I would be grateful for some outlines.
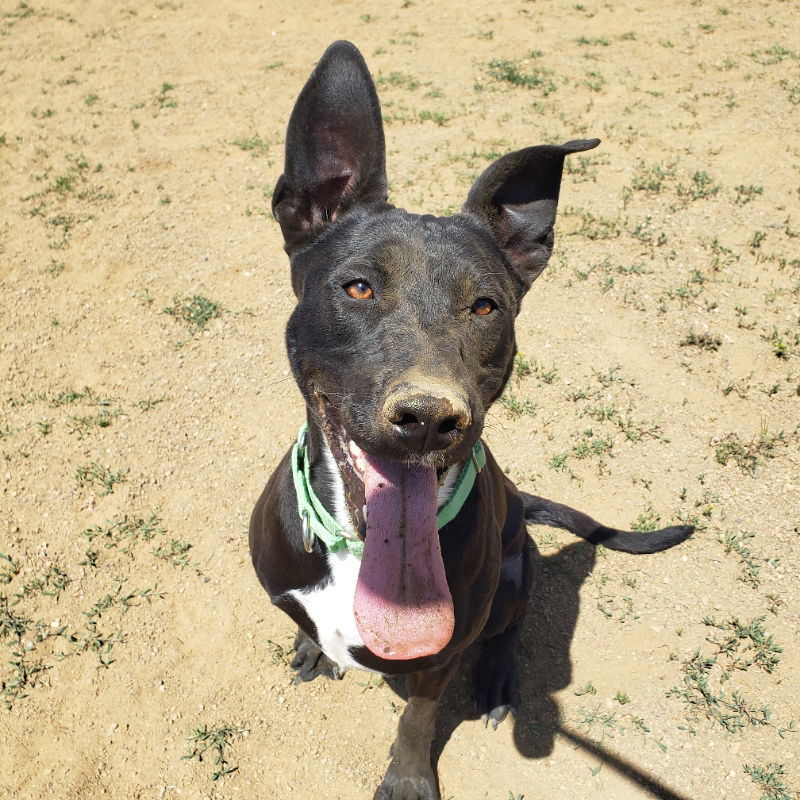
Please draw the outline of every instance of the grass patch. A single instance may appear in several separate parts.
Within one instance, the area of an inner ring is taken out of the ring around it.
[[[254,134],[249,137],[241,138],[232,142],[232,144],[238,147],[245,152],[249,152],[254,157],[261,157],[267,155],[270,147],[269,142],[258,134]]]
[[[211,729],[206,725],[194,730],[187,740],[192,744],[191,752],[181,757],[183,761],[196,759],[202,763],[205,755],[209,750],[213,753],[215,769],[210,776],[210,780],[214,781],[237,770],[238,766],[231,766],[228,759],[227,750],[232,746],[234,738],[242,736],[249,732],[244,728],[225,725]]]
[[[771,459],[775,457],[778,446],[787,444],[787,438],[783,431],[772,434],[766,428],[762,428],[760,432],[748,442],[743,441],[736,433],[731,433],[714,443],[715,449],[715,457],[718,463],[726,465],[733,460],[744,474],[755,475],[757,467],[764,464],[764,459]]]
[[[763,793],[759,800],[794,800],[798,797],[798,793],[792,792],[783,780],[785,776],[785,768],[783,764],[769,763],[763,766],[743,764],[743,768],[745,772]]]
[[[210,320],[221,316],[222,308],[220,304],[201,295],[194,295],[189,297],[182,298],[174,297],[172,306],[163,308],[163,313],[170,315],[175,319],[198,331],[204,329]]]
[[[738,533],[729,530],[723,533],[719,537],[725,548],[726,555],[732,552],[739,557],[741,568],[739,576],[739,580],[750,585],[754,588],[758,587],[760,581],[759,572],[764,559],[757,559],[750,549],[749,543],[754,539],[756,534],[748,531]]]
[[[558,87],[552,78],[552,72],[542,67],[535,67],[527,71],[522,68],[518,63],[508,60],[491,60],[488,65],[489,74],[495,81],[507,83],[511,85],[528,89],[535,89],[546,96],[556,91]]]
[[[736,618],[720,623],[709,617],[703,620],[704,624],[721,632],[706,639],[715,648],[715,652],[706,655],[698,649],[682,663],[683,683],[670,689],[667,696],[679,698],[685,705],[689,727],[679,726],[694,733],[694,726],[703,718],[722,727],[727,733],[736,734],[753,727],[772,728],[782,737],[798,728],[793,720],[786,726],[780,726],[773,722],[771,710],[767,706],[752,702],[737,689],[732,689],[729,694],[724,688],[732,678],[735,671],[747,671],[752,665],[770,674],[777,668],[782,650],[763,627],[764,617],[759,617],[744,625]]]
[[[89,464],[75,468],[75,479],[79,488],[88,488],[94,486],[99,486],[102,490],[99,496],[104,496],[113,492],[113,487],[117,484],[123,482],[124,478],[121,472],[114,472],[108,468],[101,465],[96,462],[90,462]]]
[[[691,329],[686,336],[678,342],[680,347],[695,347],[702,350],[715,351],[721,347],[722,343],[721,337],[710,332],[704,332],[698,333]]]

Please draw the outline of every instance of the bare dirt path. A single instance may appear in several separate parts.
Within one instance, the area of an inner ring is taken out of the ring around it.
[[[246,527],[253,502],[304,416],[287,368],[281,333],[293,302],[277,227],[268,213],[289,111],[315,60],[333,38],[350,38],[362,49],[378,82],[386,122],[392,199],[412,210],[449,213],[459,208],[474,177],[495,157],[525,145],[598,135],[602,147],[568,163],[553,262],[529,296],[519,320],[519,371],[485,433],[499,461],[522,487],[569,503],[611,523],[642,528],[688,519],[700,528],[692,540],[670,552],[643,558],[592,550],[551,530],[531,530],[538,549],[534,595],[523,644],[524,701],[517,721],[486,732],[471,712],[466,672],[447,695],[438,748],[444,798],[794,799],[800,786],[800,735],[787,730],[798,713],[800,518],[800,18],[796,2],[589,2],[261,2],[48,2],[0,3],[0,620],[0,798],[367,798],[381,777],[402,699],[374,677],[351,671],[343,681],[293,686],[288,663],[293,631],[256,583],[247,552]]]

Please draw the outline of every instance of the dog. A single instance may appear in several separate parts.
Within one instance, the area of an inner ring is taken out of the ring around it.
[[[693,533],[689,525],[640,534],[611,529],[566,506],[519,491],[504,474],[481,439],[486,412],[503,391],[515,363],[514,321],[526,292],[545,267],[553,247],[553,231],[564,158],[597,147],[599,139],[529,147],[506,155],[489,166],[472,186],[461,213],[446,218],[408,213],[387,203],[384,132],[377,93],[364,60],[354,45],[340,40],[327,49],[299,95],[288,124],[284,172],[275,186],[271,207],[283,234],[297,304],[287,324],[286,341],[291,368],[307,407],[307,423],[274,472],[251,514],[249,541],[255,572],[273,602],[298,624],[293,666],[299,680],[341,676],[349,666],[408,678],[408,698],[391,752],[391,763],[374,796],[378,800],[434,800],[440,797],[430,753],[439,701],[467,646],[481,639],[473,698],[483,719],[494,727],[516,708],[518,686],[515,655],[530,584],[531,568],[526,523],[560,526],[592,543],[637,554],[670,548]]]

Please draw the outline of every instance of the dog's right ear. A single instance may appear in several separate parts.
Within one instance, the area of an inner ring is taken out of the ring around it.
[[[291,254],[308,245],[327,226],[357,204],[386,202],[387,193],[384,134],[378,97],[366,64],[358,49],[347,41],[338,41],[330,45],[313,71],[296,102],[287,129],[284,173],[277,182],[272,199],[272,210],[281,227],[287,253]]]

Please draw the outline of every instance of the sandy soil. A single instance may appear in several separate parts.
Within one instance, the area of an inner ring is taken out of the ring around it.
[[[467,668],[447,692],[436,751],[444,798],[482,798],[792,798],[800,785],[800,738],[786,729],[797,714],[800,490],[800,16],[795,2],[632,2],[333,2],[41,2],[0,4],[0,294],[0,683],[0,796],[12,798],[367,798],[378,783],[402,702],[389,685],[354,671],[339,682],[292,685],[290,621],[271,607],[250,566],[245,534],[251,506],[304,416],[288,370],[281,334],[293,302],[279,232],[268,211],[290,109],[315,60],[334,38],[350,38],[362,49],[377,80],[385,114],[392,198],[412,210],[449,213],[459,208],[473,179],[494,157],[528,144],[599,135],[601,148],[569,162],[552,265],[535,286],[518,321],[519,344],[529,363],[489,421],[486,437],[499,461],[520,485],[626,527],[690,519],[700,528],[693,539],[671,552],[641,558],[594,550],[549,529],[531,530],[539,552],[522,656],[524,698],[517,721],[487,732],[471,712]],[[203,760],[183,757],[208,744]]]

